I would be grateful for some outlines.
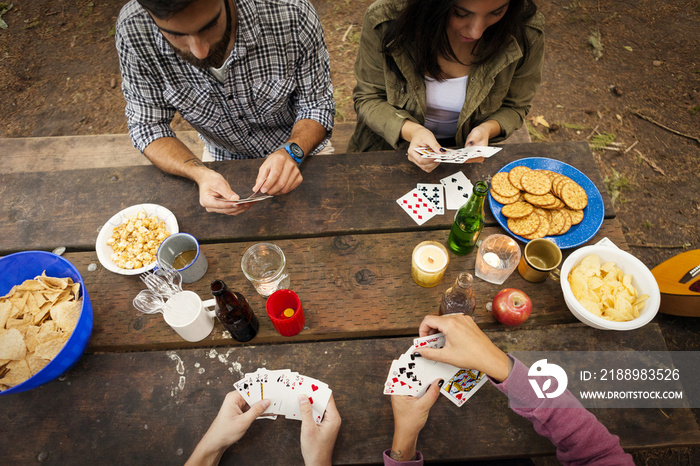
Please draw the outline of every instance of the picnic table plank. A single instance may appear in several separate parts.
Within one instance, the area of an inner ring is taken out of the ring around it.
[[[310,157],[301,170],[306,180],[290,194],[264,201],[238,217],[206,213],[200,205],[196,184],[188,180],[165,174],[153,166],[122,167],[45,172],[0,174],[0,253],[31,249],[52,249],[61,245],[73,250],[92,250],[100,228],[110,217],[128,206],[144,203],[155,203],[167,207],[175,214],[181,231],[189,232],[203,242],[243,241],[326,235],[448,229],[453,221],[453,211],[448,211],[419,227],[394,201],[415,187],[417,182],[432,183],[461,170],[472,180],[487,179],[505,164],[524,157],[547,156],[571,164],[589,176],[604,197],[606,218],[614,218],[615,214],[590,150],[585,142],[549,144],[506,144],[502,151],[482,164],[444,164],[428,175],[407,160],[404,153],[392,152],[349,154]],[[213,162],[212,166],[229,180],[234,190],[245,196],[252,187],[260,164],[259,159],[223,162]],[[485,208],[487,225],[496,225],[490,209]]]
[[[224,396],[243,374],[264,366],[270,369],[288,368],[330,384],[343,421],[335,448],[334,464],[381,463],[381,452],[392,444],[393,422],[389,398],[381,393],[391,360],[403,353],[413,340],[407,337],[246,347],[127,353],[86,354],[66,376],[28,392],[3,397],[0,449],[6,464],[30,464],[40,456],[58,464],[112,464],[117,456],[122,464],[171,464],[184,462],[217,413]],[[527,457],[554,454],[554,448],[548,440],[536,434],[530,423],[509,410],[506,397],[488,383],[460,409],[440,396],[420,436],[418,447],[428,459],[452,460]],[[589,328],[570,327],[486,332],[504,351],[586,351],[667,350],[658,326],[653,323],[631,332],[605,332]],[[593,410],[601,422],[620,439],[624,449],[650,448],[683,442],[700,442],[698,425],[690,409]],[[255,421],[245,436],[225,454],[221,464],[292,465],[303,464],[298,444],[300,422],[282,419]]]
[[[257,294],[240,269],[240,259],[253,242],[209,244],[201,247],[209,263],[208,272],[199,282],[183,286],[205,299],[211,297],[209,285],[214,279],[222,279],[231,288],[241,292],[246,296],[261,323],[260,332],[251,344],[287,341],[299,341],[413,334],[424,315],[437,313],[442,292],[454,282],[460,271],[474,272],[475,253],[460,257],[452,254],[443,281],[433,288],[421,288],[412,281],[410,274],[411,253],[416,244],[428,239],[446,243],[448,230],[337,236],[274,241],[285,253],[291,280],[291,288],[298,293],[304,307],[307,328],[295,337],[282,337],[274,329],[265,312],[265,299]],[[160,314],[144,315],[133,308],[132,299],[145,286],[138,277],[117,275],[99,266],[95,272],[88,271],[88,265],[98,262],[94,252],[81,252],[64,255],[77,267],[84,280],[94,308],[94,328],[89,351],[127,351],[141,349],[169,349],[190,346],[207,346],[238,344],[223,335],[223,327],[217,322],[211,335],[200,343],[186,343],[164,322]],[[473,283],[477,306],[474,318],[484,328],[501,326],[484,307],[501,288],[511,287],[522,289],[535,301],[535,311],[523,327],[537,327],[578,322],[565,305],[558,283],[551,280],[541,283],[528,283],[516,271],[502,286],[494,285],[477,278]],[[626,245],[619,223],[606,220],[590,244],[607,237],[624,249]],[[500,227],[486,227],[481,237],[504,232]],[[572,251],[564,250],[565,258]]]

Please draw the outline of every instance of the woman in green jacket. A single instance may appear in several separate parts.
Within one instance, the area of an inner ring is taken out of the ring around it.
[[[355,65],[356,85],[353,96],[358,122],[348,148],[350,152],[401,149],[407,149],[409,159],[428,173],[439,165],[431,159],[421,158],[414,148],[427,147],[439,152],[445,146],[465,147],[469,145],[483,146],[506,139],[511,133],[522,126],[540,82],[544,55],[544,19],[531,0],[379,0],[370,6],[365,14],[359,51]]]

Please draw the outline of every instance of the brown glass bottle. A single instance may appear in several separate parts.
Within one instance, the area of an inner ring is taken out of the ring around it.
[[[250,340],[256,336],[259,329],[259,322],[250,307],[245,297],[240,293],[229,290],[226,285],[222,280],[215,280],[210,284],[210,289],[216,301],[216,306],[215,310],[217,318],[230,333],[233,338],[240,342],[245,342]]]
[[[460,313],[466,315],[472,315],[475,309],[475,297],[473,296],[472,287],[473,278],[471,274],[464,272],[459,275],[452,287],[448,288],[445,292],[442,299],[439,311],[440,315],[456,313]]]

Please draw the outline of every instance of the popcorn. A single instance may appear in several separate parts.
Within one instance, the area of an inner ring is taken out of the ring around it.
[[[156,216],[147,217],[143,211],[129,217],[124,223],[114,228],[112,235],[106,242],[114,251],[110,256],[111,261],[119,267],[125,269],[137,269],[150,264],[155,261],[158,248],[163,240],[170,235],[166,228],[166,223]]]

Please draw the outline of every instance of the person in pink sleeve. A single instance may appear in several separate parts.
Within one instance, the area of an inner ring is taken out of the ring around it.
[[[471,368],[484,372],[495,386],[509,398],[512,409],[518,414],[531,421],[537,433],[550,439],[557,449],[556,454],[559,461],[566,465],[594,464],[599,465],[634,465],[632,457],[622,450],[617,436],[611,434],[568,390],[555,399],[539,400],[528,383],[528,368],[518,360],[497,348],[470,317],[459,314],[441,316],[427,316],[420,325],[420,337],[440,332],[446,336],[446,345],[442,349],[426,348],[417,350],[423,357],[465,368]],[[434,381],[428,391],[420,398],[409,396],[391,396],[394,419],[394,434],[391,450],[384,450],[384,465],[423,465],[423,457],[416,449],[418,437],[427,420],[430,409],[439,396],[439,389],[443,381]]]

